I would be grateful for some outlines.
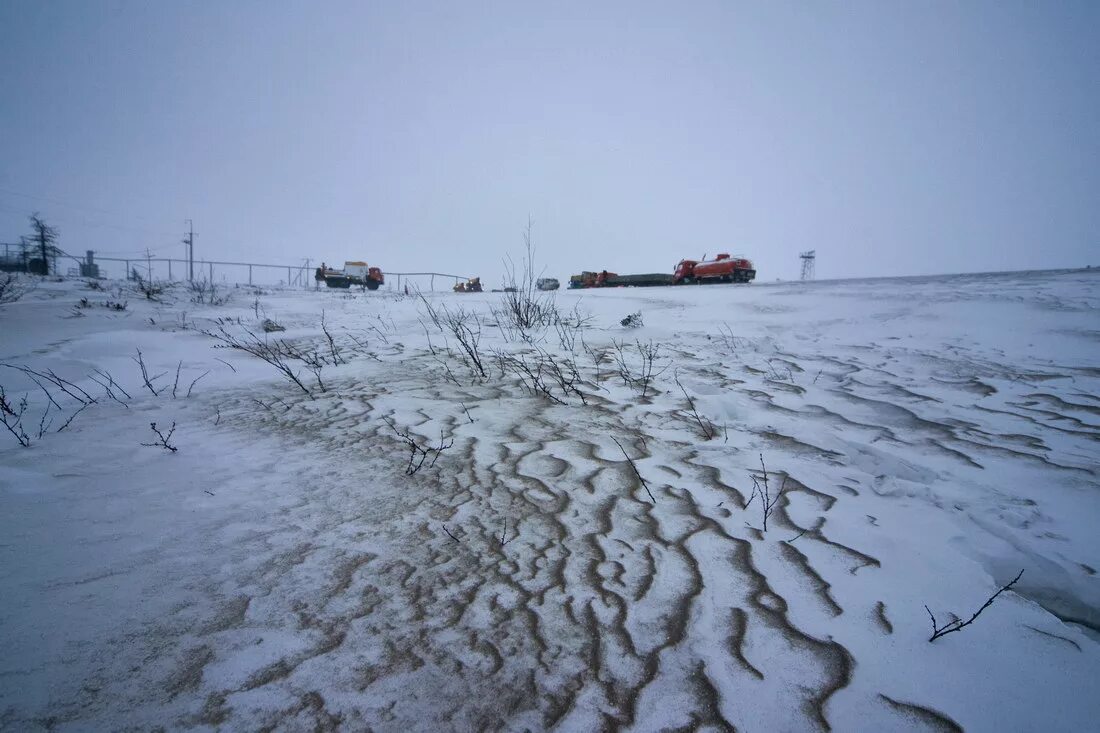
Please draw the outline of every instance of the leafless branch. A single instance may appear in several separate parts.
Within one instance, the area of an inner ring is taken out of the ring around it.
[[[753,491],[745,505],[746,510],[755,497],[759,497],[761,506],[763,531],[766,532],[768,520],[784,492],[787,478],[785,474],[779,490],[773,498],[770,493],[770,487],[768,475],[762,454],[760,454],[762,473],[762,479],[758,479],[755,475],[749,474],[754,486]]]
[[[155,396],[159,396],[159,391],[153,387],[152,381],[155,381],[158,377],[150,378],[145,364],[143,360],[143,356],[140,350],[138,348],[136,357],[131,357],[132,360],[139,365],[141,371],[144,384],[151,393]]]
[[[325,313],[322,309],[321,325],[323,333],[326,338],[328,344],[333,365],[338,366],[345,363],[340,351],[327,327],[325,319]]]
[[[188,388],[187,392],[185,396],[190,397],[192,393],[193,388],[199,381],[210,373],[210,370],[208,370],[202,374],[194,379],[190,384]]]
[[[440,441],[438,447],[427,444],[423,445],[406,430],[399,430],[392,421],[385,420],[410,451],[405,471],[406,475],[413,475],[423,468],[429,457],[431,458],[428,468],[434,467],[435,464],[442,452],[453,446],[453,440],[445,441],[442,429],[440,433]]]
[[[177,392],[179,381],[180,372],[182,367],[182,359],[178,362],[174,383],[172,389],[172,398],[175,399],[177,395]]]
[[[639,480],[647,492],[651,500],[654,504],[656,503],[655,498],[650,489],[648,484],[638,469],[633,459],[629,456],[620,442],[612,435],[612,439],[620,449]]]
[[[142,443],[141,446],[152,447],[159,447],[174,453],[179,449],[169,442],[176,427],[175,421],[165,434],[158,428],[155,422],[151,422],[150,427],[157,437],[157,441],[150,443]]]
[[[704,420],[699,414],[696,409],[694,400],[688,393],[678,378],[674,373],[674,379],[676,383],[680,388],[684,395],[692,415],[699,426],[703,436],[707,440],[711,440],[715,434],[715,429],[713,424],[708,420]]]
[[[981,613],[992,604],[995,599],[1003,592],[1012,588],[1024,573],[1024,569],[1022,569],[1013,580],[999,589],[965,622],[958,619],[952,621],[941,627],[938,624],[930,609],[925,604],[925,608],[931,620],[933,632],[929,640],[930,643],[947,634],[958,631],[974,622]]]

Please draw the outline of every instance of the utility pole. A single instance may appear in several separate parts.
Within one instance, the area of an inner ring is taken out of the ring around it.
[[[146,247],[147,271],[147,278],[148,282],[152,283],[151,268],[151,255],[150,250]]]
[[[187,235],[183,242],[187,247],[188,271],[189,275],[188,278],[190,282],[194,280],[193,234],[193,223],[191,219],[188,219],[189,230]]]

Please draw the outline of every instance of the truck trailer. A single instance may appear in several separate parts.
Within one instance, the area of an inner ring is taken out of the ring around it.
[[[624,275],[606,271],[597,272],[587,271],[571,276],[569,284],[570,289],[602,287],[647,287],[690,284],[715,283],[747,283],[755,278],[756,272],[751,261],[741,256],[732,256],[722,252],[712,260],[682,260],[676,265],[673,274],[656,273]]]
[[[332,288],[349,288],[353,285],[358,285],[370,290],[377,290],[384,282],[384,276],[380,268],[368,266],[367,262],[357,261],[346,261],[343,270],[324,270],[323,275],[326,286]]]

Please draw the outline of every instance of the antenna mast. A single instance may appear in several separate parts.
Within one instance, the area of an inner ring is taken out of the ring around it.
[[[801,265],[801,281],[813,281],[815,278],[815,269],[816,249],[800,253]]]

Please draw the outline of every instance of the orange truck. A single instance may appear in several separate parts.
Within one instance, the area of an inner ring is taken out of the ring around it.
[[[741,283],[748,283],[755,278],[756,272],[751,261],[741,256],[732,257],[726,253],[721,253],[713,260],[706,260],[705,255],[702,261],[682,259],[678,264],[673,276],[673,284],[696,284],[710,282]]]
[[[741,256],[732,256],[723,252],[713,260],[692,260],[684,259],[678,263],[672,275],[661,273],[622,275],[607,271],[595,272],[586,271],[571,277],[569,287],[574,289],[581,288],[616,287],[643,287],[710,283],[747,283],[755,278],[756,272],[751,261]]]
[[[384,282],[384,276],[380,268],[368,266],[367,262],[357,261],[346,261],[343,270],[325,270],[323,274],[326,286],[332,288],[348,288],[352,285],[358,285],[370,290],[377,290]]]

